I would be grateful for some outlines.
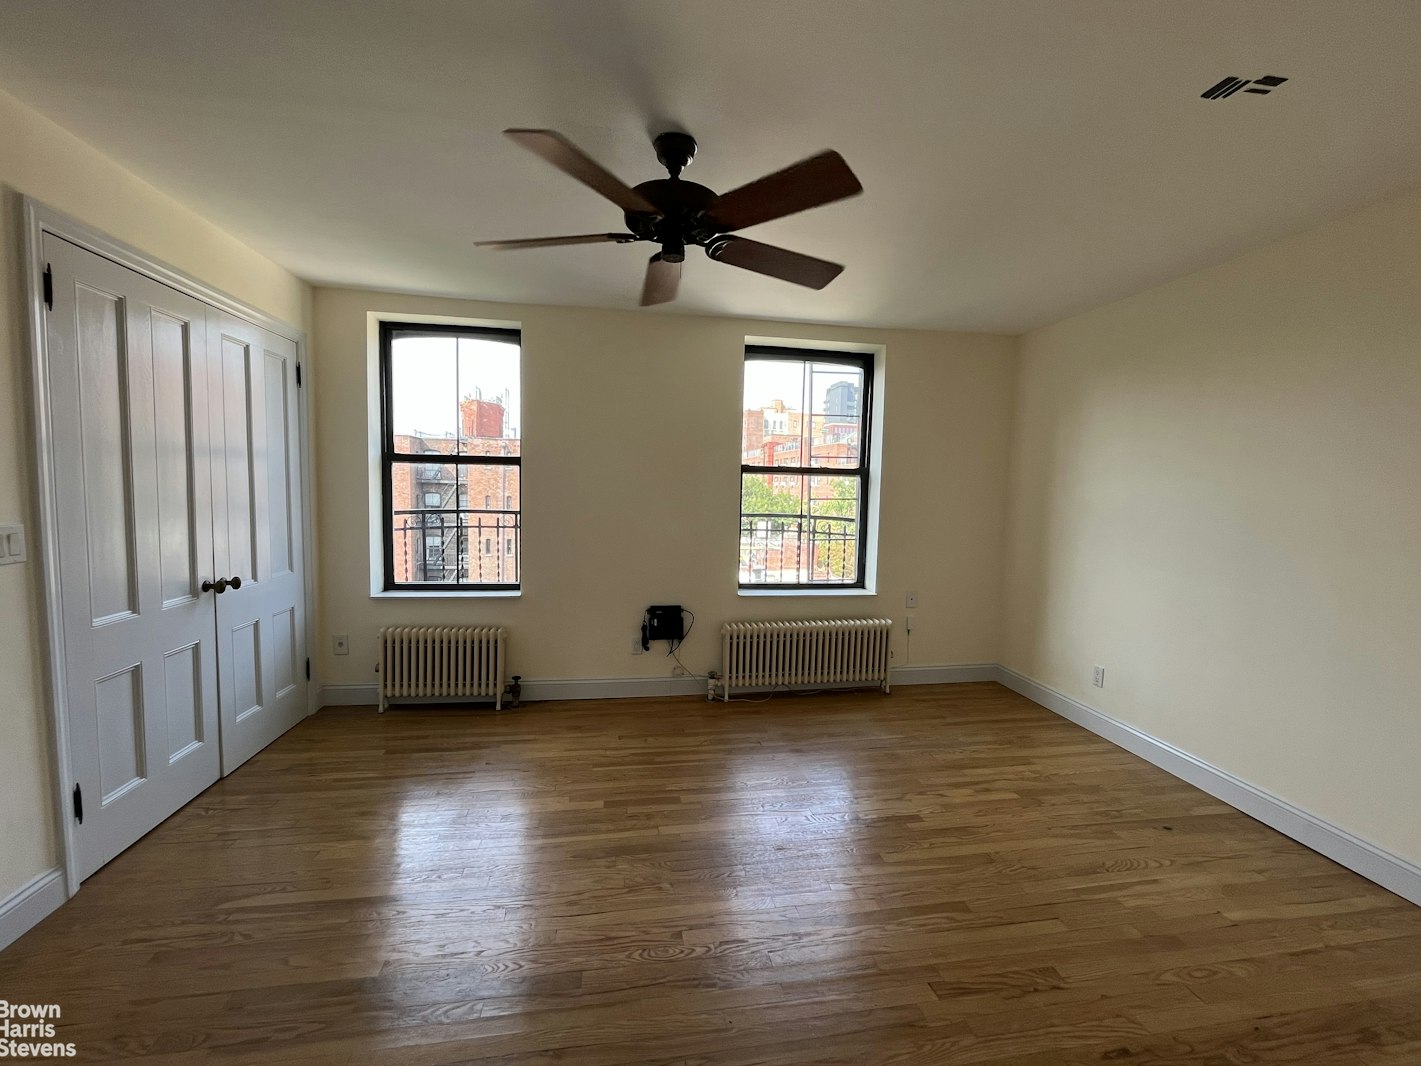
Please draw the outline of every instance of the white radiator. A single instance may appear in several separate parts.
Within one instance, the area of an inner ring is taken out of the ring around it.
[[[892,624],[890,619],[834,619],[828,620],[725,623],[722,629],[722,696],[729,700],[731,688],[820,685],[863,682],[876,684],[889,692],[889,642]]]
[[[499,710],[505,685],[508,633],[506,627],[459,627],[404,626],[381,629],[380,692],[380,712],[384,711],[391,699],[492,696]]]

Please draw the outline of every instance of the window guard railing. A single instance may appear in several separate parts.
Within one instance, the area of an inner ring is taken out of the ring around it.
[[[394,511],[392,516],[395,569],[403,584],[511,585],[518,583],[521,558],[521,514],[518,510],[450,508],[444,510],[404,509]],[[512,538],[513,553],[507,552],[507,541]],[[487,538],[491,549],[485,552],[482,545]]]
[[[859,523],[858,518],[777,513],[741,514],[739,581],[742,586],[856,586],[855,576],[858,564]]]

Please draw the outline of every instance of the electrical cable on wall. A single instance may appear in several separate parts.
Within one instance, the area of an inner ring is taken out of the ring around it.
[[[690,615],[690,624],[686,627],[682,637],[678,640],[668,642],[668,650],[667,655],[674,658],[676,662],[686,674],[686,676],[700,680],[707,680],[708,675],[696,673],[688,669],[679,657],[678,651],[688,637],[694,626],[696,618],[694,611],[682,607],[683,614]]]

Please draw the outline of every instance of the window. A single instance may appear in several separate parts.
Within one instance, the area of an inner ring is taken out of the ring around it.
[[[390,322],[381,324],[382,446],[385,590],[510,590],[520,588],[520,558],[516,546],[521,535],[520,336],[516,330]],[[507,555],[489,552],[495,538],[516,545]],[[501,510],[490,505],[495,498],[505,502]],[[477,510],[469,504],[481,498],[485,505]],[[482,556],[476,550],[480,540],[486,546]]]
[[[746,351],[742,424],[742,480],[739,579],[741,588],[864,588],[869,490],[869,443],[873,355],[750,346]]]

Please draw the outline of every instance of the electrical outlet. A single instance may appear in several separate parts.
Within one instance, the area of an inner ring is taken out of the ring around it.
[[[631,655],[641,655],[647,650],[642,646],[642,637],[638,636],[633,638],[630,648]]]
[[[672,677],[679,678],[689,676],[686,670],[679,665],[672,666]]]
[[[25,538],[24,527],[19,525],[0,526],[0,565],[21,563],[27,560],[27,552]]]
[[[919,607],[919,597],[917,591],[908,591],[905,597],[905,607],[910,609]]]
[[[347,634],[333,635],[333,651],[335,655],[342,656],[349,654],[349,639]]]
[[[907,614],[905,620],[905,629],[907,633],[911,634],[913,627],[913,615]]]
[[[1105,667],[1097,665],[1093,671],[1093,686],[1099,688],[1103,688],[1105,683]]]

